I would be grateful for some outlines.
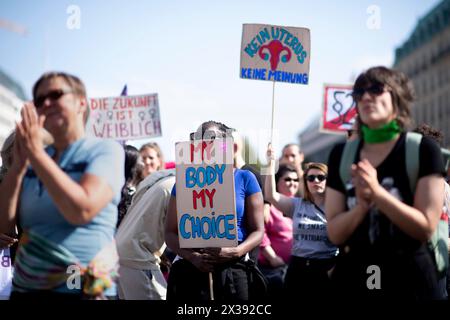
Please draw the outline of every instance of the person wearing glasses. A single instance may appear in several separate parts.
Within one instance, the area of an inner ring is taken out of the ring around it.
[[[63,72],[50,72],[41,76],[33,87],[33,103],[26,103],[21,112],[22,120],[17,124],[13,153],[14,160],[0,186],[0,233],[11,234],[17,221],[23,231],[16,254],[11,299],[75,299],[116,297],[115,280],[118,263],[118,256],[113,239],[117,220],[117,206],[119,202],[121,188],[124,183],[124,151],[116,141],[85,137],[85,126],[88,116],[88,106],[85,87],[79,78]],[[42,126],[52,135],[54,142],[45,148],[42,139]]]
[[[427,242],[436,228],[442,211],[444,188],[443,177],[445,173],[440,148],[430,139],[423,136],[420,145],[418,177],[415,191],[411,190],[406,165],[406,132],[411,120],[410,109],[414,96],[413,86],[410,80],[401,72],[380,66],[371,68],[359,75],[354,83],[353,96],[358,111],[357,128],[360,139],[351,167],[348,181],[342,181],[339,171],[344,144],[337,145],[330,154],[325,209],[328,220],[328,229],[330,240],[340,247],[338,259],[332,277],[339,298],[370,298],[403,299],[443,299],[444,293],[438,284],[439,280],[431,252],[427,247]]]
[[[327,230],[327,222],[324,211],[325,190],[328,168],[324,163],[310,163],[306,166],[304,174],[304,198],[286,196],[276,190],[275,177],[275,161],[273,147],[269,144],[267,154],[270,175],[265,179],[265,188],[266,198],[279,210],[293,219],[293,240],[291,256],[284,283],[285,298],[290,299],[298,298],[309,300],[329,295],[331,287],[328,273],[334,266],[337,249],[328,239]]]
[[[178,256],[172,265],[168,281],[167,300],[171,301],[196,302],[210,300],[209,282],[208,273],[212,272],[215,301],[245,301],[256,298],[250,295],[255,291],[251,290],[254,266],[249,259],[249,252],[260,244],[264,233],[263,210],[263,199],[261,189],[253,173],[247,170],[234,169],[234,175],[238,241],[238,247],[192,249],[180,248],[178,234],[176,198],[176,186],[173,187],[166,220],[165,239],[168,247]],[[234,130],[221,123],[213,121],[209,121],[202,124],[195,133],[190,134],[191,140],[206,140],[218,138],[231,138]]]
[[[290,260],[293,240],[293,226],[292,219],[286,216],[279,210],[275,206],[271,205],[268,213],[265,217],[265,228],[264,237],[261,243],[258,264],[268,281],[269,287],[268,289],[270,297],[275,298],[279,297],[282,292],[287,266]],[[299,188],[299,177],[296,168],[291,165],[288,164],[280,166],[275,176],[276,190],[283,195],[291,198],[296,196]]]
[[[282,150],[282,154],[279,160],[279,164],[288,164],[293,166],[296,168],[300,181],[299,187],[297,192],[297,196],[301,197],[304,191],[303,188],[303,182],[302,182],[304,174],[302,165],[304,160],[304,155],[301,151],[299,145],[293,143],[289,143],[284,146]]]

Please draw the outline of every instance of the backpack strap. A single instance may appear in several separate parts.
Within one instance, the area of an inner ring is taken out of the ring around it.
[[[407,132],[406,135],[405,149],[406,165],[410,188],[414,198],[416,186],[418,178],[419,168],[419,160],[420,144],[422,139],[422,135],[418,133],[412,132]]]
[[[450,163],[450,150],[443,148],[441,148],[441,151],[443,155],[444,159],[445,167],[445,171],[447,171],[449,167]]]
[[[345,187],[346,183],[351,179],[351,165],[352,165],[355,158],[358,147],[360,140],[358,139],[354,139],[356,140],[347,141],[345,144],[341,158],[340,166],[339,168],[339,172],[342,183]]]

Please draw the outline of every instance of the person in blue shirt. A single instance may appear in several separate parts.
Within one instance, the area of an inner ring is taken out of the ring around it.
[[[120,191],[124,181],[124,151],[116,141],[85,137],[85,124],[88,117],[88,107],[85,87],[79,78],[66,73],[52,72],[42,75],[33,88],[33,102],[26,103],[21,112],[22,120],[17,124],[12,165],[0,186],[0,233],[13,234],[17,221],[23,231],[16,256],[11,299],[32,298],[66,298],[73,299],[114,297],[116,293],[114,282],[118,258],[113,238],[117,221],[117,208],[120,198]],[[41,136],[42,126],[54,137],[54,143],[44,149]]]
[[[166,220],[166,233],[165,237],[168,247],[180,257],[174,263],[169,274],[167,300],[190,301],[205,301],[210,299],[210,293],[208,285],[208,273],[212,272],[214,299],[220,301],[245,301],[253,298],[250,288],[251,284],[248,277],[248,267],[254,268],[254,265],[249,265],[248,253],[260,244],[263,236],[264,227],[263,218],[263,199],[261,189],[253,173],[246,170],[234,169],[234,178],[237,221],[238,247],[193,249],[181,248],[179,244],[175,186],[173,189]],[[191,134],[191,140],[223,138],[232,138],[232,129],[221,123],[209,121],[202,124],[196,133]]]

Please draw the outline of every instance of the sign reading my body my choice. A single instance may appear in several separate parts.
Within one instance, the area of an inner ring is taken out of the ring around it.
[[[233,146],[232,139],[201,140],[186,142],[180,142],[176,144],[176,191],[178,228],[180,248],[229,247],[233,247],[238,245],[234,185],[233,162]]]
[[[241,52],[241,60],[240,77],[246,79],[251,79],[293,83],[298,84],[308,84],[310,57],[310,31],[306,28],[287,27],[257,24],[243,24],[243,30]]]

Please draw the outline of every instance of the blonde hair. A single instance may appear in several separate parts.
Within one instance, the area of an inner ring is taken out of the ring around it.
[[[151,142],[149,143],[143,144],[139,150],[139,152],[141,152],[146,149],[152,149],[156,151],[158,159],[160,160],[160,168],[157,170],[163,170],[165,167],[165,163],[163,154],[159,146],[156,142]]]

